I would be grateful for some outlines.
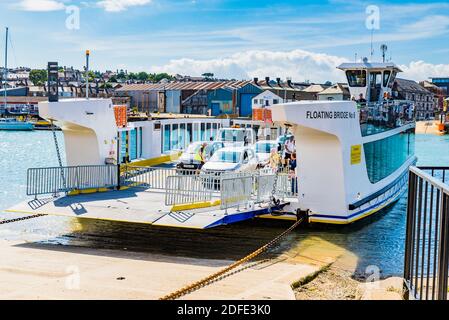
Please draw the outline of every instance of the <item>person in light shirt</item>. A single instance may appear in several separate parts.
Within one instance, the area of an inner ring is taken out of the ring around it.
[[[291,158],[291,156],[295,151],[294,137],[292,136],[285,142],[284,149],[284,155],[285,153],[284,160],[284,165],[288,165],[288,163]]]

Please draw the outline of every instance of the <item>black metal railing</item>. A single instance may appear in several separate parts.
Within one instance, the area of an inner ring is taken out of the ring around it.
[[[410,167],[407,215],[406,238],[404,269],[404,299],[430,300],[447,300],[448,288],[449,238],[449,186],[446,182],[449,177],[449,167]]]

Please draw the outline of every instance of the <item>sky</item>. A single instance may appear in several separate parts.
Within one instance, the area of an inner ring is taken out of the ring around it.
[[[295,81],[331,82],[344,81],[343,73],[336,68],[340,63],[368,57],[372,61],[382,61],[380,45],[385,43],[388,47],[386,58],[398,64],[404,72],[401,77],[419,81],[438,76],[449,76],[449,2],[438,2],[331,0],[314,1],[283,0],[40,0],[0,0],[1,64],[4,58],[4,27],[10,27],[9,66],[29,66],[33,68],[45,68],[48,61],[58,61],[60,65],[83,68],[85,49],[91,49],[91,70],[118,70],[176,73],[195,76],[209,71],[221,78],[249,79],[254,77],[289,78]],[[371,56],[371,38],[374,42]]]

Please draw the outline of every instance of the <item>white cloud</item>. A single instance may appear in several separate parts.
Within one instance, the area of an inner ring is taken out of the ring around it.
[[[29,11],[36,11],[40,12],[55,11],[64,9],[65,7],[64,3],[60,1],[52,0],[21,0],[17,5],[17,6],[20,10]]]
[[[207,60],[181,59],[172,60],[166,65],[153,68],[153,71],[160,72],[176,73],[192,75],[200,75],[206,72],[210,72],[214,73],[216,77],[223,78],[248,79],[255,77],[262,79],[267,76],[273,78],[280,77],[284,79],[290,77],[296,81],[310,80],[311,81],[343,81],[344,77],[342,72],[335,68],[341,63],[346,62],[345,58],[318,53],[309,52],[300,49],[289,51],[269,51],[255,50],[242,52],[234,54],[226,58],[219,58]]]
[[[449,64],[435,64],[427,63],[423,61],[413,61],[406,65],[400,65],[400,67],[404,72],[400,74],[401,78],[411,79],[417,81],[428,80],[429,77],[445,77],[449,76]]]
[[[111,12],[118,12],[126,10],[129,7],[136,6],[140,6],[148,4],[153,0],[103,0],[97,2],[97,5],[102,8],[106,11]]]
[[[290,77],[295,81],[300,81],[309,80],[313,82],[323,82],[328,81],[337,82],[346,81],[344,73],[336,68],[340,64],[344,62],[348,62],[348,58],[313,52],[298,49],[290,51],[260,51],[256,50],[240,52],[225,58],[218,58],[206,60],[201,60],[184,58],[172,60],[164,65],[151,68],[153,72],[166,72],[172,74],[176,73],[197,76],[206,72],[210,72],[214,73],[216,77],[223,78],[248,79],[255,77],[263,79],[267,76],[273,79],[280,76],[283,79]],[[425,80],[430,77],[449,76],[449,64],[434,64],[421,61],[413,61],[406,65],[399,65],[404,72],[399,75],[399,77],[419,81]]]

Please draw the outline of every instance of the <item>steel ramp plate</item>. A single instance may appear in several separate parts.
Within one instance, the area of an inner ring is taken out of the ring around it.
[[[204,229],[237,222],[253,218],[270,212],[269,205],[256,206],[252,209],[228,209],[227,215],[218,207],[214,207],[176,212],[170,212],[171,207],[165,206],[165,191],[143,191],[131,188],[126,190],[68,196],[57,198],[48,197],[26,201],[12,207],[5,211],[26,214],[41,214],[61,216],[76,218],[94,219],[125,222],[150,224],[155,226],[200,229]]]

